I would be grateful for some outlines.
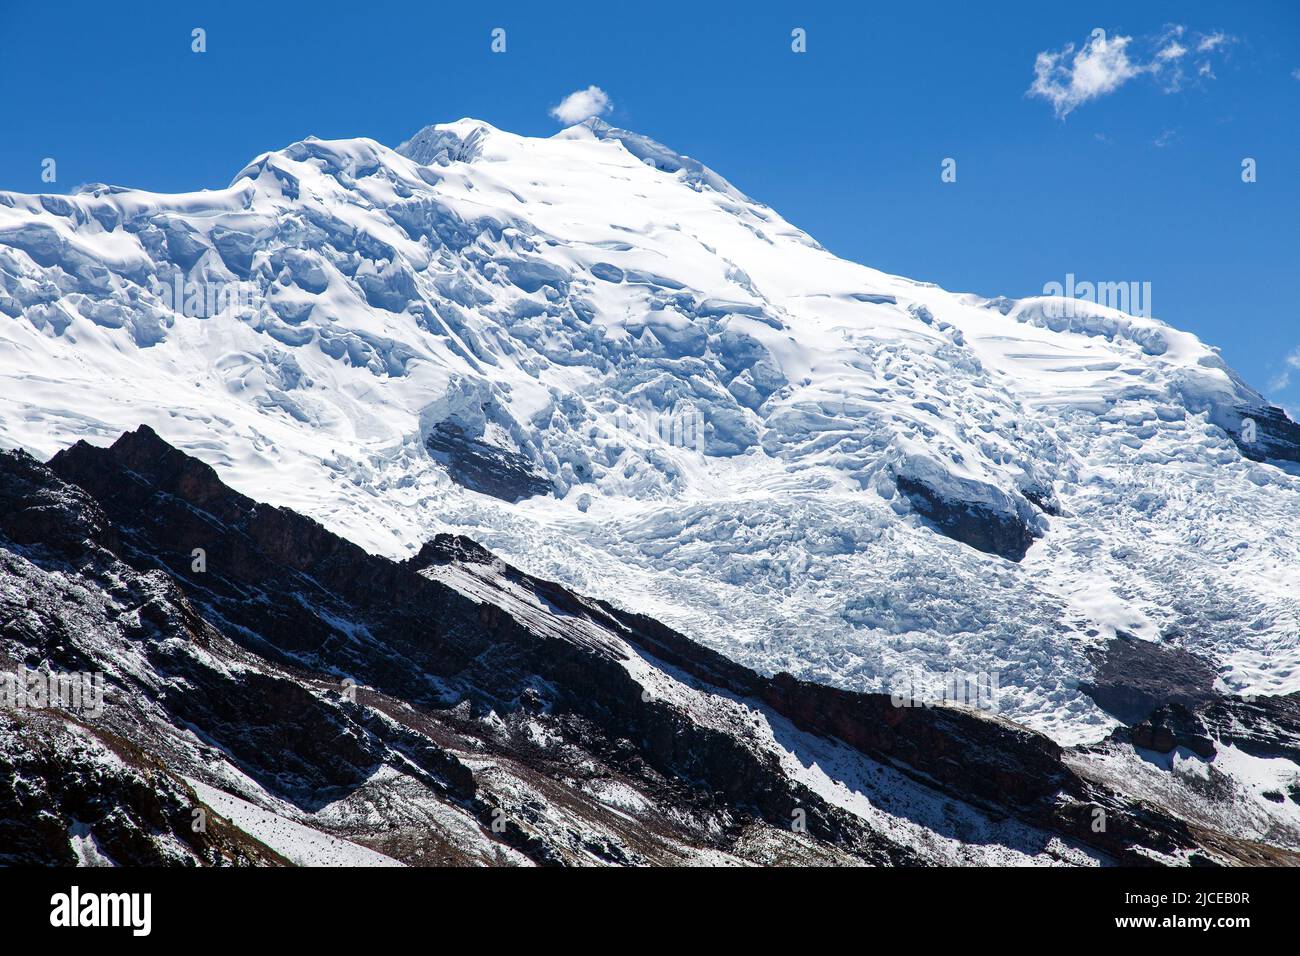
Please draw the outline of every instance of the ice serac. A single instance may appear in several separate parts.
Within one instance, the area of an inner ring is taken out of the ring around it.
[[[1297,426],[1193,336],[1163,322],[1083,302],[958,294],[842,260],[701,162],[641,134],[590,121],[541,140],[466,119],[422,129],[396,150],[368,139],[305,140],[254,158],[227,187],[173,196],[93,184],[70,196],[0,194],[0,443],[48,457],[82,439],[105,443],[144,421],[168,442],[209,462],[222,480],[307,516],[368,550],[401,559],[436,533],[466,534],[525,571],[654,617],[753,668],[857,691],[885,691],[898,672],[999,674],[1003,712],[1066,743],[1104,738],[1117,721],[1085,692],[1100,650],[1123,635],[1193,654],[1215,670],[1220,690],[1273,694],[1300,692],[1300,598],[1294,586],[1300,541]]]
[[[350,865],[938,864],[1295,863],[1300,837],[1275,805],[1241,816],[1231,789],[1173,812],[1154,806],[1115,769],[1141,763],[1131,742],[1117,739],[1093,748],[1065,748],[1031,730],[967,707],[898,707],[889,696],[835,689],[782,674],[767,678],[662,624],[524,572],[464,535],[436,534],[403,563],[368,553],[302,515],[258,502],[223,484],[214,470],[141,426],[104,447],[78,442],[44,466],[20,451],[0,455],[0,662],[61,672],[96,671],[105,676],[104,707],[92,716],[64,706],[0,710],[0,862],[11,864]],[[1294,703],[1231,701],[1215,712],[1186,716],[1187,727],[1231,722],[1234,745],[1271,756],[1294,749]],[[1288,729],[1283,740],[1268,739],[1269,714]]]

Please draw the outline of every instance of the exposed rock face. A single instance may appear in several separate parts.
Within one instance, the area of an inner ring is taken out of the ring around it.
[[[1131,737],[1134,746],[1167,753],[1181,746],[1204,758],[1212,758],[1216,752],[1215,745],[1206,732],[1206,727],[1196,714],[1179,704],[1168,704],[1156,709],[1148,718],[1133,727]]]
[[[973,718],[971,712],[949,708],[898,708],[887,695],[854,693],[798,680],[782,673],[764,686],[762,698],[805,730],[839,738],[862,752],[898,761],[925,772],[957,792],[989,802],[1028,807],[1070,787],[1061,760],[1061,749],[1050,739],[1005,721]]]
[[[445,466],[451,478],[466,488],[504,500],[514,502],[530,497],[549,493],[552,489],[550,481],[535,472],[529,459],[520,453],[498,448],[467,435],[455,423],[443,422],[432,428],[426,439],[426,445],[431,454]]]
[[[0,454],[0,654],[7,666],[102,672],[109,686],[102,716],[87,720],[59,710],[0,711],[0,840],[5,862],[68,863],[91,852],[120,863],[301,863],[321,841],[341,861],[386,857],[411,864],[629,864],[697,862],[928,864],[958,862],[1173,862],[1196,854],[1221,863],[1262,851],[1236,836],[1212,839],[1177,817],[1084,772],[1088,759],[1012,723],[956,707],[896,708],[886,695],[859,694],[749,670],[642,615],[627,613],[514,569],[468,538],[440,535],[404,564],[375,557],[292,511],[262,505],[224,486],[212,470],[141,427],[105,449],[79,443],[43,466],[21,452]],[[1269,712],[1272,720],[1295,722],[1290,711]],[[209,823],[202,831],[190,826],[198,810]],[[280,822],[259,827],[258,812]]]
[[[1207,660],[1174,647],[1119,636],[1110,641],[1102,652],[1094,655],[1097,670],[1092,682],[1082,687],[1102,709],[1129,725],[1137,724],[1158,708],[1171,703],[1193,709],[1217,696],[1213,688],[1217,671]]]
[[[193,828],[194,795],[133,743],[112,734],[93,735],[49,717],[27,721],[0,710],[0,865],[72,866],[97,853],[121,865],[232,864],[280,864],[286,861],[242,833],[217,821],[199,832]]]
[[[916,509],[947,536],[986,553],[995,554],[1013,561],[1021,561],[1036,538],[1033,532],[1017,515],[999,512],[974,502],[951,500],[940,495],[924,483],[903,475],[898,475],[895,480],[900,490],[906,495]]]
[[[1226,429],[1243,455],[1255,461],[1276,460],[1300,462],[1300,425],[1290,419],[1283,409],[1268,404],[1254,407],[1244,406],[1238,409],[1239,419],[1227,422]],[[1253,429],[1253,434],[1247,431],[1248,427]]]
[[[1266,758],[1280,757],[1300,764],[1300,693],[1289,695],[1244,699],[1235,697],[1218,699],[1201,709],[1198,716],[1203,720],[1209,732],[1223,743],[1232,745],[1254,756]]]

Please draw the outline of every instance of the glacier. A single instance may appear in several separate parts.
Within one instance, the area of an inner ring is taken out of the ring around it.
[[[1000,713],[1068,744],[1101,739],[1118,723],[1086,693],[1099,655],[1116,638],[1197,655],[1214,667],[1216,690],[1246,695],[1300,691],[1300,429],[1193,335],[1162,322],[1071,299],[966,295],[843,260],[709,168],[646,137],[592,119],[549,138],[527,138],[466,118],[425,128],[395,150],[369,139],[306,140],[255,158],[226,188],[168,195],[91,183],[66,196],[0,193],[0,444],[46,458],[82,439],[104,445],[143,422],[250,496],[298,510],[373,552],[401,559],[436,532],[465,533],[527,572],[657,618],[752,668],[859,690],[883,690],[900,671],[997,673]]]

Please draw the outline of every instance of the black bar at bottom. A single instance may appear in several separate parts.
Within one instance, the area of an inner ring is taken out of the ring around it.
[[[898,929],[935,942],[978,938],[983,932],[1066,932],[1070,938],[1159,934],[1179,939],[1195,933],[1226,943],[1258,929],[1278,931],[1295,925],[1296,873],[1287,870],[1133,869],[1066,871],[1019,869],[872,870],[862,869],[563,871],[431,869],[372,870],[340,869],[282,870],[0,869],[0,923],[10,941],[48,933],[51,940],[75,934],[84,942],[113,936],[130,944],[239,941],[384,946],[412,933],[434,945],[452,945],[451,933],[486,933],[494,945],[513,935],[534,945],[546,936],[597,932],[597,939],[653,938],[695,932],[716,940],[787,924],[789,929],[841,926],[859,935]],[[71,926],[75,923],[117,920],[119,926]]]

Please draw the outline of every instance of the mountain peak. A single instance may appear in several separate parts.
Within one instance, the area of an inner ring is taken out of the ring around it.
[[[597,117],[592,117],[559,132],[553,139],[577,139],[589,135],[598,140],[621,144],[631,154],[646,165],[664,172],[681,174],[682,180],[697,187],[708,187],[736,201],[751,203],[755,202],[737,189],[724,178],[702,163],[676,151],[645,135],[616,127]]]
[[[501,131],[487,122],[468,117],[453,122],[426,126],[396,148],[396,152],[422,165],[446,165],[452,162],[471,162],[478,157],[487,138]]]
[[[107,438],[144,421],[167,443],[212,464],[220,480],[307,515],[369,550],[396,556],[438,533],[466,533],[519,568],[649,613],[758,669],[879,691],[899,668],[947,668],[956,642],[969,669],[1004,675],[1008,715],[1063,740],[1093,739],[1110,724],[1085,691],[1094,648],[1122,635],[1170,641],[1213,662],[1226,688],[1259,692],[1300,690],[1300,650],[1281,652],[1300,625],[1284,556],[1300,552],[1300,483],[1284,459],[1300,459],[1300,432],[1191,334],[1099,305],[1056,297],[989,300],[958,294],[837,258],[771,209],[749,200],[703,164],[646,136],[592,120],[549,138],[524,138],[469,118],[424,128],[394,151],[370,139],[306,140],[258,158],[230,189],[168,196],[132,190],[0,199],[0,443],[51,455],[83,438]],[[143,463],[155,450],[142,432],[129,441]]]

